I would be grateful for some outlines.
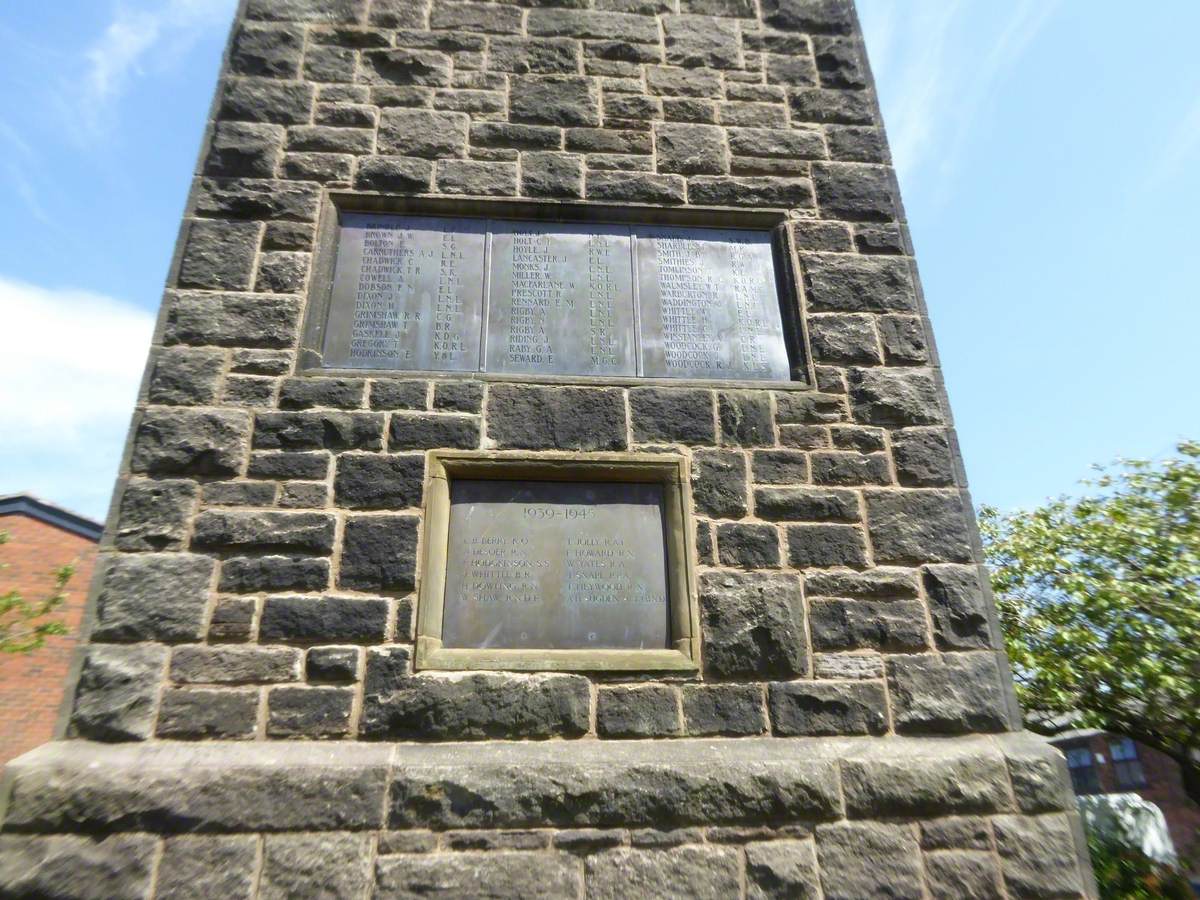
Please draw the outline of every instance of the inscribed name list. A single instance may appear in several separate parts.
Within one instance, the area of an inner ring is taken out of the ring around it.
[[[668,646],[669,616],[662,484],[458,480],[452,481],[442,639],[446,648],[577,649],[662,649]]]

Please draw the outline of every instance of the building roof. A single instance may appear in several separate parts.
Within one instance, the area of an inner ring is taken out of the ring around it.
[[[0,515],[25,515],[92,541],[98,542],[103,532],[103,524],[27,494],[0,495]]]

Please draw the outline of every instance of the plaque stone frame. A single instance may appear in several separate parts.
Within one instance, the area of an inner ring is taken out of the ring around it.
[[[692,508],[690,472],[686,458],[672,454],[617,453],[531,453],[523,451],[462,451],[434,450],[427,453],[425,494],[414,669],[423,670],[596,671],[697,671],[700,663],[700,630],[692,535]],[[517,481],[662,484],[666,572],[669,618],[667,647],[651,649],[558,649],[446,648],[442,644],[451,506],[451,483],[456,479]]]
[[[718,207],[677,207],[465,198],[418,197],[360,194],[347,195],[333,191],[325,193],[318,225],[318,248],[308,289],[297,374],[319,376],[426,378],[468,378],[489,382],[515,382],[557,384],[704,386],[783,390],[812,390],[816,384],[798,273],[797,254],[786,210]],[[680,377],[622,374],[591,375],[481,371],[469,367],[460,370],[341,367],[324,363],[323,351],[329,327],[341,217],[347,213],[417,217],[511,220],[533,224],[693,227],[712,230],[737,229],[769,232],[773,255],[783,342],[788,358],[791,380],[758,380],[706,376]]]

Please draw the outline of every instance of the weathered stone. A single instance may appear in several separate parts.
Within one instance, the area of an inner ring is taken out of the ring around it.
[[[251,478],[278,479],[324,480],[328,475],[330,455],[323,452],[284,452],[253,453],[247,471],[247,476]]]
[[[349,647],[313,647],[306,652],[305,665],[307,680],[313,683],[349,683],[357,680],[359,652],[357,648]]]
[[[157,645],[142,645],[125,647],[96,644],[87,647],[76,691],[70,725],[71,735],[101,741],[146,740],[151,734],[155,711],[157,688],[166,659],[167,649]]]
[[[777,568],[780,564],[779,534],[774,526],[756,523],[721,523],[717,526],[718,552],[721,565],[754,569],[761,568]]]
[[[327,559],[267,556],[263,557],[238,557],[223,561],[218,588],[221,592],[238,593],[249,593],[286,590],[305,591],[323,590],[328,587],[330,566]]]
[[[806,208],[812,206],[812,192],[810,180],[803,178],[759,176],[718,176],[700,175],[688,179],[688,194],[690,202],[700,204],[739,206],[754,206],[761,205]]]
[[[682,176],[674,175],[655,175],[627,172],[589,171],[586,176],[586,191],[588,199],[622,202],[633,202],[675,204],[684,203],[686,195],[686,183]]]
[[[966,816],[962,817],[948,817],[921,822],[921,845],[924,850],[958,849],[963,850],[989,850],[991,846],[991,831],[986,818],[980,817]]]
[[[884,674],[883,658],[877,653],[856,653],[815,653],[813,659],[814,677],[821,679],[839,680],[854,679],[875,679],[882,678]]]
[[[279,81],[271,78],[253,77],[229,78],[225,83],[221,95],[219,114],[223,120],[282,124],[286,125],[305,124],[309,119],[315,93],[312,85],[295,81]]]
[[[677,734],[680,730],[680,712],[678,695],[670,686],[657,685],[601,687],[597,695],[597,733],[603,737],[658,737]]]
[[[940,424],[944,419],[937,385],[930,371],[925,369],[856,369],[850,371],[850,391],[856,417],[859,421],[877,425],[899,426]]]
[[[258,839],[253,834],[223,837],[181,835],[167,840],[159,863],[156,884],[156,897],[172,900],[209,900],[216,897],[244,900],[253,896],[255,886],[256,862]]]
[[[411,516],[350,516],[346,520],[338,583],[341,588],[370,591],[407,591],[414,587],[418,518]]]
[[[607,12],[559,9],[533,9],[528,16],[528,31],[533,35],[565,36],[572,38],[616,39],[637,43],[655,43],[659,40],[658,27],[654,19],[645,16]]]
[[[647,85],[652,93],[668,96],[707,97],[719,97],[723,95],[719,72],[699,71],[685,68],[646,66]]]
[[[414,897],[520,897],[532,900],[559,900],[580,896],[581,879],[577,864],[567,854],[559,853],[467,851],[433,856],[406,855],[380,858],[376,865],[376,896],[389,898]]]
[[[481,412],[484,390],[484,384],[478,382],[468,381],[463,382],[441,381],[435,383],[432,406],[436,410],[477,414]]]
[[[320,196],[317,186],[286,181],[251,179],[221,179],[203,178],[198,182],[195,198],[196,215],[220,217],[224,219],[277,219],[310,222],[316,217]],[[288,149],[331,150],[322,146],[293,146],[296,142],[290,138]],[[338,134],[346,134],[351,129],[327,129]],[[295,128],[288,131],[292,138],[303,131]],[[247,229],[245,233],[257,235],[257,224],[253,230]],[[353,152],[333,148],[333,152]]]
[[[902,733],[951,733],[1004,731],[1010,727],[1009,712],[996,656],[991,652],[910,655],[894,655],[888,658],[888,678],[896,730]]]
[[[169,295],[164,343],[250,347],[278,347],[290,345],[295,335],[300,309],[299,300],[294,297],[228,293],[222,294],[200,294],[189,292],[175,292]]]
[[[741,63],[737,26],[733,23],[710,17],[689,15],[668,15],[661,18],[665,35],[666,59],[668,63],[685,67],[738,68]]]
[[[810,317],[808,323],[810,340],[815,359],[824,362],[875,365],[881,364],[882,358],[872,316],[860,315],[827,314]]]
[[[774,733],[781,735],[825,736],[855,734],[883,734],[887,729],[886,702],[882,685],[868,682],[795,681],[791,682],[773,682],[768,687],[768,704]]]
[[[924,865],[931,896],[937,900],[966,897],[979,898],[983,900],[998,900],[1004,896],[1000,887],[1000,872],[994,856],[990,853],[963,851],[946,851],[924,855]]]
[[[364,79],[373,84],[387,84],[433,86],[447,86],[451,83],[450,62],[446,55],[435,51],[398,48],[365,51],[362,55]],[[384,111],[385,119],[388,111]]]
[[[294,26],[264,26],[246,23],[236,33],[230,53],[230,70],[240,75],[257,76],[290,79],[299,75],[304,43],[304,29]]]
[[[811,454],[812,478],[814,484],[825,485],[887,485],[893,483],[887,455],[882,453],[872,454],[863,454],[855,452],[815,452]]]
[[[378,841],[378,852],[380,856],[402,853],[421,853],[430,852],[436,849],[438,841],[437,835],[428,831],[410,830],[408,831],[387,831],[380,833]]]
[[[256,415],[252,447],[257,450],[382,450],[383,416],[376,413],[317,411],[298,412],[261,412]]]
[[[437,163],[437,185],[440,192],[448,194],[463,194],[479,196],[514,196],[517,192],[517,168],[515,163],[471,160],[442,160]]]
[[[436,159],[465,156],[469,117],[464,113],[402,108],[390,108],[382,111],[378,138],[378,153],[403,157],[422,157]]]
[[[48,837],[6,834],[0,836],[0,894],[9,898],[74,898],[78,900],[107,900],[114,897],[142,897],[149,895],[157,840],[152,835],[116,835],[100,838],[90,836],[58,835]]]
[[[260,639],[266,641],[311,643],[322,642],[375,643],[382,641],[387,624],[388,610],[386,600],[329,596],[321,598],[280,596],[265,599],[259,631]]]
[[[754,452],[751,463],[752,479],[755,483],[774,484],[792,484],[808,482],[809,476],[808,454],[790,449],[781,450],[758,450]]]
[[[1014,795],[1019,809],[1027,813],[1059,812],[1074,809],[1074,795],[1069,788],[1071,780],[1064,756],[1059,749],[1027,734],[1020,733],[1000,738],[1001,747],[1006,757]]]
[[[385,192],[429,192],[432,179],[433,163],[424,159],[396,156],[372,156],[359,161],[354,185],[361,190]]]
[[[267,482],[255,481],[226,481],[224,482],[207,482],[202,487],[201,498],[203,507],[228,506],[273,506],[276,494],[276,485]]]
[[[890,170],[880,167],[843,164],[815,165],[813,174],[819,208],[827,218],[851,221],[886,221],[896,218],[896,207],[893,198]]]
[[[541,449],[618,450],[626,447],[625,409],[621,391],[614,389],[529,387],[496,383],[489,389],[489,437],[501,447]]]
[[[370,836],[350,833],[322,834],[272,835],[264,840],[262,871],[258,896],[266,900],[288,900],[299,897],[342,897],[365,896],[371,881],[371,859]]]
[[[350,181],[354,167],[356,156],[340,153],[300,152],[289,152],[283,160],[282,173],[285,178],[304,181],[312,181],[328,184],[345,184]]]
[[[849,32],[853,26],[852,3],[848,0],[763,0],[763,18],[766,23],[777,28],[817,33],[827,32],[842,33]]]
[[[785,105],[777,102],[739,102],[733,101],[719,104],[721,124],[727,127],[752,127],[772,129],[785,128],[789,124]],[[776,163],[772,170],[783,175],[785,171],[808,174],[809,168],[806,164],[795,168],[785,168],[782,163]]]
[[[626,832],[619,829],[572,829],[554,833],[553,840],[555,848],[579,854],[586,854],[597,850],[620,846],[625,842]]]
[[[208,630],[208,639],[214,643],[224,641],[246,641],[250,639],[255,611],[255,602],[253,598],[232,597],[219,599],[214,607]]]
[[[358,408],[362,403],[364,392],[364,381],[360,379],[334,378],[287,378],[282,382],[279,395],[279,408],[297,410],[318,407],[333,407],[347,409]]]
[[[300,678],[301,651],[292,648],[191,646],[176,648],[171,657],[170,677],[173,682],[186,684],[251,684],[295,681]]]
[[[513,121],[560,126],[596,126],[600,124],[600,97],[594,81],[588,78],[564,75],[518,75],[512,77],[510,88],[510,116]]]
[[[872,823],[846,823],[817,827],[817,844],[824,898],[828,900],[860,900],[865,897],[886,897],[907,900],[919,900],[923,895],[919,847],[908,826]]]
[[[769,397],[766,393],[745,391],[722,391],[717,393],[718,413],[722,442],[727,445],[754,446],[771,446],[776,443],[773,419]]]
[[[710,125],[660,123],[655,126],[655,140],[657,151],[658,171],[685,174],[710,173],[721,173],[729,171],[729,151],[721,128]]]
[[[807,87],[789,92],[789,102],[794,120],[812,123],[833,124],[872,125],[874,113],[868,92]],[[814,67],[805,65],[805,74],[810,78]]]
[[[335,502],[339,507],[355,509],[399,509],[419,506],[421,501],[425,466],[424,457],[418,454],[378,455],[348,453],[339,456],[334,484]]]
[[[563,38],[534,38],[505,37],[490,39],[488,68],[499,72],[549,74],[574,74],[578,71],[579,57],[578,42]]]
[[[992,649],[996,643],[988,601],[981,586],[979,569],[975,567],[944,565],[930,565],[923,570],[923,579],[938,649],[947,650]]]
[[[950,445],[945,433],[939,429],[903,429],[892,433],[892,449],[898,481],[903,485],[913,487],[944,487],[953,486],[956,480],[955,465]]]
[[[159,737],[194,739],[250,737],[254,734],[258,703],[257,692],[201,690],[173,690],[164,690],[158,716],[157,733]]]
[[[285,133],[283,128],[277,125],[253,123],[226,122],[216,125],[204,167],[207,175],[231,177],[273,178],[282,156],[282,147]]]
[[[583,160],[579,155],[553,152],[528,152],[521,155],[521,193],[527,197],[578,198],[583,196]]]
[[[747,512],[746,461],[744,455],[735,451],[713,450],[700,450],[693,454],[692,478],[693,498],[697,512],[717,518],[742,518]]]
[[[765,900],[769,898],[786,897],[798,900],[816,900],[821,897],[814,841],[782,840],[762,843],[748,844],[745,849],[746,857],[746,897],[750,900]]]
[[[864,572],[831,571],[810,573],[806,578],[806,594],[810,597],[840,597],[864,600],[892,600],[918,597],[917,575],[913,570],[881,567]]]
[[[777,420],[779,424],[828,424],[840,422],[845,419],[844,399],[833,393],[776,393]]]
[[[876,561],[885,564],[919,564],[923,562],[969,562],[973,559],[963,498],[955,491],[869,491],[865,492],[868,523]]]
[[[801,256],[811,310],[815,312],[911,312],[916,310],[916,299],[908,262],[904,259],[833,254],[806,253]]]
[[[786,532],[788,559],[789,565],[796,568],[844,566],[855,568],[864,568],[869,566],[863,533],[858,527],[848,525],[816,524],[788,525]]]
[[[1009,808],[1007,777],[1003,758],[992,747],[951,743],[938,752],[903,744],[886,754],[846,758],[842,765],[843,788],[849,815],[856,818],[908,817],[1001,812]]]
[[[473,148],[484,148],[530,150],[556,150],[561,147],[563,139],[561,129],[553,127],[501,122],[473,122],[470,131],[470,140]],[[588,128],[581,131],[589,132]]]
[[[204,630],[204,621],[215,564],[211,558],[191,554],[171,553],[114,556],[107,564],[97,597],[97,619],[92,635],[95,640],[111,642],[161,641],[166,643],[201,640]]]
[[[276,384],[274,379],[232,375],[228,375],[225,380],[222,403],[231,406],[243,406],[247,408],[268,408],[273,405]]]
[[[520,675],[493,673],[468,673],[452,679],[436,676],[408,675],[408,652],[370,651],[368,655],[360,733],[365,738],[419,739],[524,738],[557,736],[576,737],[588,731],[590,697],[587,679],[573,675]]]
[[[788,678],[806,674],[808,649],[805,635],[801,580],[795,575],[719,572],[708,572],[701,575],[700,594],[701,625],[705,643],[704,667],[708,675],[719,678],[751,677]]]
[[[328,504],[328,487],[322,483],[300,482],[285,482],[280,487],[277,505],[281,508],[289,509],[314,508],[325,508]]]
[[[255,290],[264,293],[298,293],[303,291],[308,275],[312,254],[293,252],[265,252],[260,255],[258,268],[255,280]]]
[[[388,380],[372,382],[370,390],[370,405],[372,409],[384,410],[401,409],[410,409],[425,410],[427,403],[428,383],[421,381],[403,381]]]
[[[630,390],[630,410],[634,440],[643,443],[664,442],[675,442],[687,444],[711,444],[715,442],[712,395],[707,391],[648,388]]]
[[[308,737],[335,737],[348,734],[354,694],[353,690],[329,687],[283,687],[270,690],[268,697],[268,715],[266,729],[268,736],[275,737],[303,736]]]
[[[824,159],[824,145],[819,130],[795,128],[789,129],[775,128],[735,127],[726,129],[731,150],[734,155],[751,157],[797,159]]]
[[[326,514],[303,512],[264,512],[207,510],[196,516],[192,541],[193,547],[229,551],[284,552],[304,552],[324,555],[332,552],[334,537],[334,519]]]
[[[586,861],[586,876],[589,896],[611,900],[633,896],[654,900],[684,896],[698,898],[725,898],[739,895],[740,861],[735,848],[703,846],[683,846],[667,852],[635,849],[616,849],[589,856]]]
[[[781,487],[761,487],[754,490],[755,512],[760,518],[776,521],[843,522],[857,522],[860,518],[858,498],[853,491],[837,488]]]
[[[196,483],[184,480],[140,480],[128,482],[122,493],[114,544],[118,549],[134,551],[143,550],[177,550],[182,548],[188,519],[194,510],[198,492]]]
[[[761,734],[767,729],[762,692],[759,686],[751,684],[703,685],[683,685],[682,692],[682,707],[685,732],[690,735],[725,735],[736,736]]]
[[[1038,817],[995,817],[993,824],[1005,884],[1009,897],[1030,898],[1075,897],[1083,895],[1083,884],[1076,864],[1076,851],[1067,819],[1062,814]]]
[[[892,651],[910,651],[926,649],[928,643],[923,604],[915,600],[892,600],[884,601],[831,599],[809,601],[809,626],[814,650],[845,650],[874,649]]]
[[[147,410],[138,422],[130,466],[132,471],[153,474],[238,475],[244,466],[248,448],[250,419],[246,412],[231,410],[214,411],[168,410]]]
[[[465,830],[447,833],[445,843],[447,848],[454,850],[521,850],[546,849],[550,843],[550,835],[544,832],[528,830],[516,831]]]
[[[432,414],[428,415],[412,414],[393,414],[390,419],[388,447],[389,451],[418,450],[437,448],[450,448],[473,449],[478,447],[480,439],[480,418],[472,416]]]
[[[807,220],[802,220],[793,224],[792,231],[798,251],[809,251],[849,252],[852,248],[848,227],[842,223]]]

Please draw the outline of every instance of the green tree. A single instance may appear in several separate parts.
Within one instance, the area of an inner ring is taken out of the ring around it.
[[[66,629],[61,621],[49,617],[65,600],[65,590],[74,570],[70,565],[62,567],[55,572],[55,582],[50,594],[46,598],[36,601],[26,601],[16,589],[0,592],[0,653],[21,653],[30,652],[43,646],[48,636],[66,634]],[[0,532],[0,545],[10,542],[8,533]],[[1,564],[0,569],[8,568],[7,564]]]
[[[1032,511],[1003,515],[990,506],[980,510],[981,529],[1017,689],[1032,729],[1049,734],[1066,727],[1094,727],[1128,736],[1169,756],[1181,765],[1186,793],[1200,803],[1200,442],[1180,443],[1177,455],[1159,463],[1122,459],[1086,483],[1097,490],[1082,499],[1060,498]]]

